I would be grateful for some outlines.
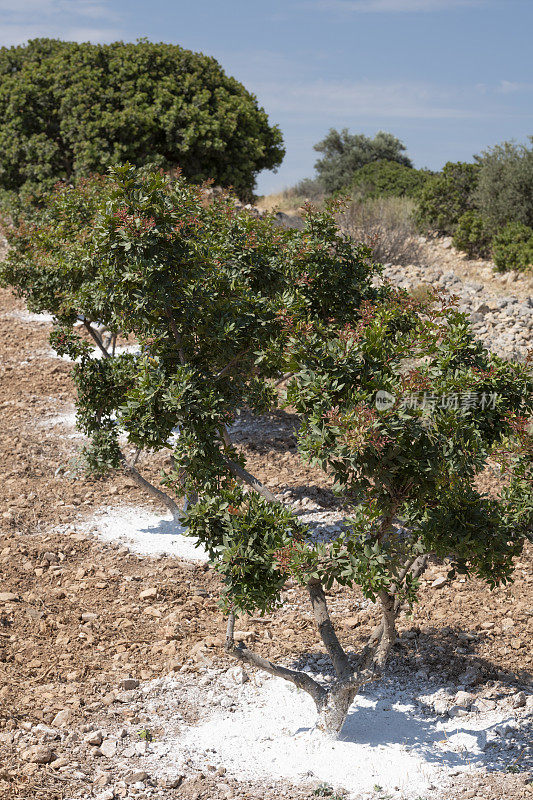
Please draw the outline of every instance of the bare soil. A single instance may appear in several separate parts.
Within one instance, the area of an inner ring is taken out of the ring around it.
[[[0,291],[0,412],[1,416],[0,611],[0,797],[43,800],[98,795],[103,785],[90,752],[83,763],[69,763],[68,747],[54,755],[66,763],[40,765],[24,759],[27,734],[36,724],[49,725],[59,711],[69,710],[69,729],[80,730],[91,720],[115,708],[122,680],[129,677],[144,681],[181,670],[192,675],[204,664],[231,666],[223,654],[224,621],[216,605],[220,581],[210,568],[168,557],[141,560],[124,549],[105,545],[80,530],[79,519],[112,502],[150,505],[150,501],[121,473],[103,481],[72,474],[70,466],[77,444],[56,427],[42,425],[43,421],[73,405],[74,393],[69,364],[46,355],[48,325],[30,323],[12,315],[24,307],[8,291]],[[533,583],[530,547],[516,566],[515,582],[492,591],[478,581],[455,580],[436,590],[430,584],[446,570],[435,562],[424,581],[420,601],[411,617],[400,618],[401,637],[393,657],[411,671],[426,668],[451,681],[473,666],[478,673],[476,692],[515,691],[530,684]],[[311,497],[325,508],[335,506],[327,479],[300,461],[295,450],[294,425],[290,415],[278,414],[241,429],[238,443],[246,452],[251,470],[276,493],[290,486],[298,497]],[[289,659],[295,653],[321,653],[310,615],[298,609],[305,601],[299,589],[287,587],[285,608],[272,619],[241,621],[256,649],[271,658]],[[357,651],[375,623],[375,610],[356,592],[331,592],[332,615],[348,648]],[[480,778],[479,787],[457,787],[457,797],[527,797],[527,774],[497,774]],[[165,787],[165,798],[223,797],[216,778],[207,771],[188,778],[179,788]],[[274,799],[280,792],[249,785],[233,786],[233,797]],[[162,459],[148,459],[143,466],[156,481]],[[290,797],[312,797],[311,789],[290,787]],[[497,492],[498,480],[487,472],[486,488]],[[139,598],[145,588],[157,590],[151,599]],[[199,709],[186,709],[192,722]]]

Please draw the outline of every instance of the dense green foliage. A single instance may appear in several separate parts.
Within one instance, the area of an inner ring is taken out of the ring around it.
[[[278,167],[284,154],[281,132],[271,124],[255,99],[236,79],[226,76],[216,60],[173,45],[141,41],[136,44],[117,42],[106,46],[38,38],[22,46],[0,48],[0,190],[26,193],[50,189],[57,180],[72,181],[93,172],[104,172],[108,166],[128,160],[137,165],[156,163],[168,169],[179,165],[186,176],[197,183],[210,178],[222,186],[232,185],[240,196],[251,195],[257,171]]]
[[[183,517],[192,534],[205,544],[225,583],[224,604],[238,611],[265,611],[279,604],[285,578],[360,586],[369,599],[387,591],[413,602],[417,586],[404,569],[418,553],[432,553],[449,560],[451,569],[478,575],[492,585],[510,578],[513,561],[533,527],[533,463],[528,417],[533,409],[533,380],[528,366],[508,363],[489,353],[472,336],[466,317],[432,296],[418,301],[387,285],[377,289],[369,250],[340,234],[331,212],[307,208],[304,231],[279,229],[271,218],[259,219],[240,209],[225,194],[208,203],[201,189],[154,171],[125,166],[81,189],[59,187],[50,197],[41,221],[13,230],[8,265],[2,268],[2,282],[16,282],[35,310],[50,310],[58,318],[52,341],[57,350],[78,360],[73,368],[78,394],[78,421],[92,442],[87,454],[89,465],[99,474],[126,464],[118,437],[121,431],[135,448],[170,452],[173,462],[162,480],[173,497],[197,493],[200,499]],[[244,459],[229,441],[226,430],[240,407],[259,412],[289,402],[300,416],[299,447],[302,457],[332,474],[351,520],[344,532],[328,543],[314,544],[305,528],[282,503],[256,496],[242,482]],[[139,352],[98,359],[72,326],[74,318],[87,315],[140,342]],[[475,488],[475,478],[491,458],[501,458],[508,468],[509,484],[500,498],[490,498]],[[273,379],[290,372],[286,399],[276,391]],[[32,283],[40,269],[42,288],[35,294]],[[394,517],[404,521],[401,536],[392,524]],[[30,261],[35,272],[30,280],[22,267]]]
[[[499,270],[504,271],[509,269],[522,270],[533,267],[533,229],[519,222],[508,223],[492,240],[492,257]]]
[[[484,217],[478,211],[467,211],[459,217],[453,238],[453,243],[456,248],[465,252],[470,257],[488,257],[491,253],[491,234],[487,227],[487,223]]]
[[[520,145],[513,142],[505,142],[484,152],[478,160],[480,165],[478,181],[474,196],[474,201],[488,228],[495,232],[511,222],[518,222],[533,228],[533,146]],[[533,144],[533,136],[529,141]]]
[[[331,193],[345,189],[349,187],[357,170],[369,163],[382,160],[395,162],[411,167],[411,160],[404,154],[405,148],[402,142],[391,134],[380,130],[373,139],[362,134],[350,134],[346,128],[341,131],[331,129],[323,140],[314,145],[314,149],[324,155],[316,162],[315,167],[319,180],[326,192]]]
[[[440,173],[431,178],[421,193],[417,218],[422,228],[431,228],[441,234],[454,234],[460,217],[464,214],[475,209],[473,194],[477,186],[480,165],[461,162],[448,162]]]
[[[453,234],[454,245],[472,257],[492,257],[499,270],[524,269],[531,265],[528,230],[533,229],[533,147],[504,142],[475,157],[475,163],[448,163],[439,174],[430,180],[422,191],[417,216],[418,224],[424,229],[430,228],[442,234]]]
[[[368,163],[356,171],[351,186],[352,191],[366,198],[397,197],[407,197],[414,198],[418,197],[431,175],[428,171],[415,169],[404,164],[393,161],[380,160]]]

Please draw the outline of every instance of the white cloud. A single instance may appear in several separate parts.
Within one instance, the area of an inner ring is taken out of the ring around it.
[[[501,80],[495,91],[501,94],[512,94],[522,92],[529,92],[533,90],[533,83],[521,82],[516,82],[505,80]]]
[[[461,6],[479,6],[484,4],[487,0],[313,0],[305,5],[328,10],[335,10],[364,13],[374,13],[387,12],[391,13],[428,12],[443,10]]]
[[[66,40],[106,42],[120,37],[119,19],[116,13],[111,10],[105,1],[92,0],[0,0],[0,45],[13,45],[20,44],[30,39],[42,37],[59,38]]]
[[[355,82],[335,82],[322,80],[306,83],[264,82],[254,81],[253,89],[269,114],[289,113],[295,117],[316,119],[322,117],[338,124],[337,120],[345,120],[348,126],[353,118],[396,119],[454,119],[477,117],[478,112],[451,101],[459,99],[457,90],[444,90],[421,83],[399,82],[378,82],[367,80]]]

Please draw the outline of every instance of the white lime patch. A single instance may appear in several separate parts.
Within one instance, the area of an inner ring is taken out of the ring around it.
[[[186,534],[186,529],[174,520],[170,513],[157,512],[140,506],[120,506],[101,508],[84,526],[104,542],[120,544],[139,555],[146,556],[169,555],[193,561],[204,562],[208,560],[207,554],[201,546],[197,547],[197,541]]]

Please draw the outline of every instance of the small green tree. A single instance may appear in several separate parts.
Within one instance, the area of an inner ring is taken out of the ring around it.
[[[140,485],[147,484],[134,467],[142,450],[170,451],[172,463],[159,496],[207,550],[225,585],[221,600],[228,616],[226,651],[234,658],[292,682],[309,693],[316,703],[320,727],[335,734],[341,730],[353,698],[364,684],[381,676],[395,639],[395,621],[403,606],[416,602],[418,580],[431,556],[447,560],[451,574],[477,575],[493,586],[511,579],[512,564],[533,528],[533,445],[528,421],[533,408],[533,380],[529,366],[508,363],[488,353],[472,336],[466,317],[432,296],[419,301],[379,281],[368,250],[339,233],[331,213],[307,207],[304,231],[278,230],[272,222],[236,210],[228,197],[206,205],[200,191],[152,172],[145,176],[128,166],[115,170],[112,190],[96,214],[84,246],[94,276],[79,288],[80,303],[88,293],[121,333],[137,337],[142,353],[94,360],[86,343],[64,324],[54,335],[55,348],[80,359],[74,367],[80,424],[92,440],[90,464],[99,473],[118,468],[133,471]],[[300,416],[299,445],[301,456],[333,475],[348,517],[343,532],[319,544],[292,512],[252,475],[232,444],[227,428],[239,406],[258,411],[289,402]],[[282,604],[282,588],[291,576],[308,592],[319,636],[332,661],[337,679],[328,687],[305,672],[274,663],[233,639],[238,614],[272,612]],[[361,652],[349,658],[329,615],[326,593],[334,585],[360,587],[364,595],[378,604],[382,618]],[[490,458],[500,457],[508,473],[507,487],[497,499],[477,491],[475,480]],[[120,428],[137,450],[128,463],[117,444]],[[185,512],[175,502],[185,491],[198,494],[198,501]],[[289,381],[285,399],[277,393],[274,382],[282,375]]]
[[[460,162],[448,162],[443,168],[442,172],[431,178],[421,193],[417,215],[418,222],[422,229],[430,228],[441,234],[451,235],[455,233],[459,218],[464,214],[476,209],[474,194],[477,186],[480,164]]]
[[[491,248],[493,261],[499,271],[514,270],[522,271],[533,267],[533,228],[518,222],[513,222],[508,224],[499,231],[493,239]]]
[[[81,44],[50,39],[34,39],[26,45],[0,49],[0,190],[29,193],[50,189],[57,180],[74,181],[93,172],[104,172],[110,166],[127,160],[139,166],[155,162],[166,168],[180,166],[184,175],[197,183],[210,178],[222,186],[232,185],[240,196],[250,196],[258,171],[278,167],[284,154],[281,132],[271,125],[256,99],[238,81],[226,75],[216,60],[173,45],[141,41],[135,44],[118,42],[107,45]]]
[[[319,180],[323,185],[326,192],[331,193],[345,189],[350,186],[355,172],[366,164],[377,161],[393,161],[409,167],[413,165],[410,160],[404,153],[406,147],[401,141],[391,134],[380,130],[373,139],[362,134],[350,134],[347,128],[340,131],[332,128],[323,140],[314,145],[314,149],[324,156],[314,164]]]
[[[489,257],[491,250],[491,234],[487,227],[486,219],[477,211],[467,211],[459,217],[453,238],[453,243],[456,248],[465,252],[469,257]]]
[[[404,164],[393,161],[372,161],[358,169],[353,177],[351,188],[352,192],[359,194],[365,198],[398,197],[417,198],[433,174],[426,170],[418,170]]]

